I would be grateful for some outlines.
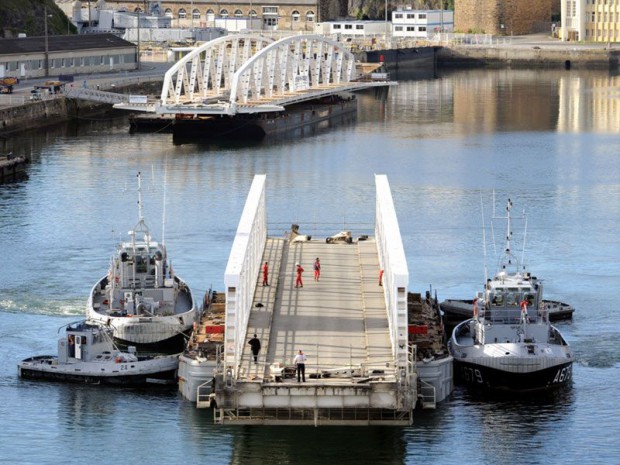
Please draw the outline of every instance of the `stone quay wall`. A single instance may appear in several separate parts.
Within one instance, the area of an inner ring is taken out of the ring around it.
[[[523,35],[538,32],[540,23],[550,23],[555,0],[455,0],[454,31],[468,33],[482,33],[496,35]]]

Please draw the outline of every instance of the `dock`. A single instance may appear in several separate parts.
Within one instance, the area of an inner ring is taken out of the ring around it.
[[[16,156],[12,154],[0,156],[0,184],[16,181],[24,178],[27,176],[26,171],[26,167],[28,163],[28,159],[21,156]]]
[[[380,175],[375,177],[377,192],[375,234],[354,236],[347,230],[328,238],[314,238],[299,233],[304,230],[293,224],[290,232],[280,237],[267,236],[265,197],[265,175],[257,175],[252,184],[231,251],[225,275],[225,307],[223,314],[208,313],[211,324],[199,324],[200,342],[195,338],[190,352],[180,357],[180,389],[185,397],[196,399],[197,407],[213,406],[217,424],[371,425],[410,425],[416,408],[432,408],[452,391],[451,357],[442,350],[441,324],[417,325],[413,332],[425,344],[423,353],[418,354],[416,344],[410,344],[411,322],[407,267],[387,177]],[[297,379],[293,359],[301,349],[306,356],[305,382]],[[437,379],[429,383],[419,378],[417,365],[423,357]],[[256,363],[248,341],[255,333],[262,344]],[[194,393],[196,372],[202,369],[209,371]],[[303,267],[303,286],[296,287],[297,263]],[[263,285],[262,267],[266,261],[269,267],[268,285]],[[321,266],[320,277],[315,280],[313,265],[318,256]],[[207,350],[209,335],[211,331],[216,350]],[[216,319],[220,325],[218,329],[212,324]]]

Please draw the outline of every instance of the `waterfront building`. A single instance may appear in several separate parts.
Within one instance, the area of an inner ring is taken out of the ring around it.
[[[153,11],[153,7],[172,20],[172,27],[189,28],[225,27],[230,30],[239,30],[240,19],[245,19],[250,26],[254,29],[256,21],[260,25],[259,29],[270,31],[313,31],[317,18],[319,3],[315,0],[266,0],[259,2],[252,0],[229,0],[225,1],[205,0],[163,0],[155,2],[147,2]],[[116,10],[134,12],[143,11],[145,2],[141,1],[117,0],[105,0],[105,7]]]
[[[607,43],[620,41],[620,3],[612,0],[561,0],[561,15],[562,25],[560,35],[561,41],[583,41],[602,42]]]
[[[112,34],[92,34],[90,35],[81,35],[33,37],[10,39],[4,39],[0,41],[0,77],[33,78],[49,76],[68,75],[137,69],[137,46]]]
[[[435,33],[444,32],[452,32],[454,28],[454,12],[447,10],[414,10],[409,7],[404,9],[398,9],[392,12],[392,33],[394,37],[407,37],[423,39],[430,39]]]
[[[327,21],[316,24],[315,33],[333,36],[350,37],[360,37],[384,35],[391,30],[391,23],[384,21],[373,21],[351,20],[343,20],[339,21]]]

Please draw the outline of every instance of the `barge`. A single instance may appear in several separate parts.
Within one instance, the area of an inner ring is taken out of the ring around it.
[[[252,140],[260,140],[266,136],[283,135],[297,135],[301,131],[310,131],[328,127],[333,124],[339,124],[352,121],[357,117],[357,100],[354,94],[335,95],[324,98],[289,106],[285,111],[277,112],[266,112],[229,115],[188,115],[180,114],[173,116],[140,114],[130,118],[130,132],[165,132],[172,133],[175,138],[218,140],[226,139],[235,140],[243,139]]]

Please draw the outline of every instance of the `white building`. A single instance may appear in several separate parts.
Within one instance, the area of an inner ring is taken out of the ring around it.
[[[454,12],[449,10],[415,10],[408,8],[392,11],[392,33],[394,37],[408,37],[424,39],[429,39],[435,34],[441,32],[452,32],[454,28]]]
[[[560,33],[560,37],[562,41],[578,41],[601,42],[609,43],[614,42],[620,42],[620,2],[603,0],[560,0],[562,25]]]
[[[315,27],[315,33],[326,35],[339,35],[343,37],[358,37],[384,35],[391,30],[391,24],[384,21],[341,20],[343,21],[330,21],[317,23]]]

